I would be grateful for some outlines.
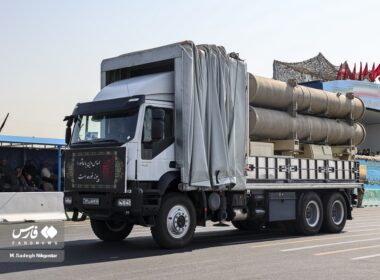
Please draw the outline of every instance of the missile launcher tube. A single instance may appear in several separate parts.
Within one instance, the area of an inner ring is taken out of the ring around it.
[[[297,111],[303,114],[318,115],[322,115],[331,118],[342,118],[340,119],[350,118],[354,120],[358,120],[363,116],[365,109],[363,102],[357,97],[350,98],[343,94],[339,95],[339,94],[311,88],[298,85],[294,87],[284,82],[262,77],[256,76],[249,74],[249,101],[252,106],[257,107],[261,107],[280,110],[287,110],[295,101],[297,105]]]
[[[321,118],[305,115],[298,115],[294,117],[285,112],[260,108],[250,107],[249,124],[249,132],[251,140],[266,140],[268,139],[275,140],[298,139],[303,142],[310,143],[322,143],[330,145],[344,145],[351,144],[356,146],[361,144],[365,139],[365,128],[359,123],[355,123],[352,126],[343,121]]]

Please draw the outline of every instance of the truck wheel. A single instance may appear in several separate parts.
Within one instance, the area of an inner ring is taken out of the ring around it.
[[[185,195],[176,193],[172,193],[163,198],[161,207],[156,219],[156,225],[150,229],[154,240],[161,248],[170,249],[184,247],[192,240],[196,225],[196,214],[194,206],[190,199]]]
[[[113,221],[109,220],[110,221],[97,220],[91,219],[91,226],[94,233],[98,238],[104,241],[121,241],[125,239],[130,233],[132,231],[133,225],[133,224],[122,222]]]
[[[320,197],[314,192],[305,192],[298,202],[297,216],[296,223],[296,228],[299,233],[305,235],[313,235],[318,233],[322,225],[323,219],[323,212],[322,203]]]
[[[261,229],[263,224],[248,220],[250,221],[245,220],[247,221],[232,221],[233,226],[238,229],[242,231],[256,231]]]
[[[347,215],[347,207],[346,202],[343,196],[339,192],[335,192],[325,196],[323,200],[324,212],[324,219],[322,227],[323,231],[331,233],[338,233],[342,231],[346,223]]]

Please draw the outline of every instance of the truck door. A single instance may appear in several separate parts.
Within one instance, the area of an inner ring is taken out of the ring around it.
[[[175,170],[171,164],[174,160],[174,124],[173,109],[169,108],[163,108],[151,106],[147,106],[145,110],[144,120],[141,141],[141,151],[138,164],[138,181],[158,181],[162,175],[171,170]]]

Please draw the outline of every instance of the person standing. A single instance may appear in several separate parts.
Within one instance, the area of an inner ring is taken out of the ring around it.
[[[364,187],[360,187],[362,188],[358,188],[357,191],[357,208],[363,208],[362,204],[364,196],[364,191],[365,193]]]
[[[41,174],[43,189],[46,191],[54,191],[58,181],[57,180],[57,176],[50,171],[49,166],[49,164],[46,160],[43,164],[43,168],[41,170]]]

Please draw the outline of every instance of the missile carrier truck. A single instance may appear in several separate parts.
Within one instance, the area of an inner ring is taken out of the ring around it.
[[[85,213],[91,220],[92,230],[103,241],[121,241],[128,236],[134,225],[150,227],[153,238],[161,248],[176,248],[185,246],[192,240],[196,226],[205,226],[208,220],[215,222],[231,222],[238,229],[244,231],[255,230],[281,223],[293,228],[303,235],[314,235],[321,231],[335,233],[342,231],[347,219],[352,219],[352,191],[360,186],[357,162],[353,160],[357,145],[364,141],[366,131],[358,121],[363,116],[365,108],[361,100],[349,94],[342,95],[304,87],[291,80],[283,82],[248,74],[246,64],[237,53],[226,53],[225,48],[212,45],[195,45],[190,40],[157,48],[130,53],[101,61],[101,90],[91,102],[77,104],[72,114],[67,117],[66,141],[70,144],[65,152],[64,202],[66,209]]]

